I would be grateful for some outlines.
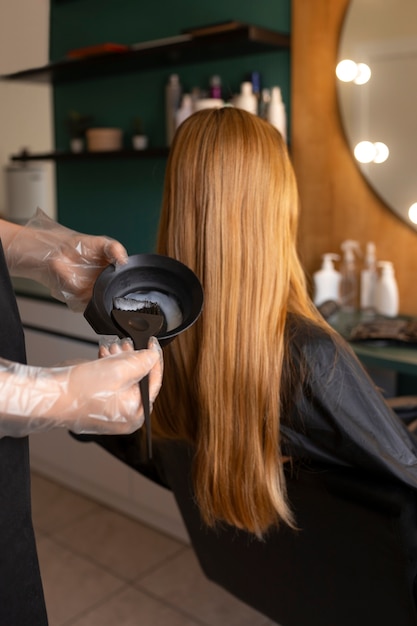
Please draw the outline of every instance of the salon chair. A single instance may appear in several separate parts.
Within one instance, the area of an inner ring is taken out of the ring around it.
[[[396,396],[385,400],[390,407],[400,418],[409,429],[411,432],[415,433],[417,428],[417,396]]]
[[[288,494],[297,525],[297,531],[283,525],[270,531],[263,541],[230,526],[208,529],[202,521],[194,500],[191,482],[192,448],[176,441],[155,443],[152,464],[142,462],[133,436],[124,437],[100,437],[95,440],[121,460],[146,476],[173,491],[196,555],[206,576],[239,599],[282,626],[417,626],[416,596],[417,554],[417,493],[398,482],[366,475],[355,470],[325,466],[289,465],[286,470]]]

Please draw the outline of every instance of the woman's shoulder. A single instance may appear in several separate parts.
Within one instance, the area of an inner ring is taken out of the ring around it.
[[[339,335],[329,327],[327,327],[300,315],[293,314],[289,314],[287,325],[287,336],[290,344],[293,344],[304,351],[320,349],[326,349],[334,351],[338,347],[346,345]]]
[[[364,379],[364,373],[363,368],[351,347],[342,336],[331,328],[300,316],[293,315],[289,321],[289,329],[288,342],[290,358],[298,362],[307,379],[333,381],[338,377],[342,379]]]
[[[314,371],[318,374],[335,366],[356,370],[360,366],[352,349],[346,341],[335,331],[330,327],[298,315],[290,315],[288,319],[287,342],[290,357],[306,367],[306,371]]]

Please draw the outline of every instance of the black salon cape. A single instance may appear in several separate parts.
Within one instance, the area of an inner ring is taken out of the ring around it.
[[[281,431],[283,453],[295,459],[346,466],[398,478],[403,482],[417,489],[417,441],[395,413],[388,407],[381,394],[369,377],[348,344],[338,336],[333,337],[313,324],[296,316],[289,316],[291,359],[295,370],[306,371],[307,378],[294,392],[294,402],[290,411],[282,416]]]
[[[0,626],[46,626],[48,622],[46,613],[31,517],[29,453],[28,438],[19,438],[3,437],[0,441]],[[0,356],[13,361],[24,363],[26,358],[23,332],[17,307],[0,242]]]
[[[281,444],[283,455],[291,457],[292,461],[304,465],[327,464],[358,469],[370,474],[395,478],[417,489],[417,440],[385,402],[381,394],[369,377],[348,344],[336,334],[332,335],[306,319],[289,314],[287,329],[290,352],[290,366],[293,372],[291,400],[283,410],[281,421]],[[142,441],[142,430],[132,435],[124,436],[72,436],[83,441],[94,441],[120,460],[159,484],[169,487],[169,478],[164,471],[164,447],[172,445],[169,441],[162,443],[155,440],[153,461],[148,461]]]

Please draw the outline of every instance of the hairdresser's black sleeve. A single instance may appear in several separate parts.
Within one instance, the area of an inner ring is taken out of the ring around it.
[[[95,442],[119,460],[154,482],[165,488],[170,489],[169,482],[163,470],[163,464],[161,461],[160,451],[163,443],[157,441],[153,447],[153,458],[149,459],[147,455],[147,450],[144,430],[141,429],[129,435],[80,435],[70,432],[69,434],[75,439],[81,442]]]
[[[307,380],[298,396],[290,418],[282,426],[283,452],[297,457],[349,466],[395,476],[408,484],[417,488],[417,444],[404,425],[386,404],[383,398],[347,344],[340,342],[321,330],[312,333],[311,328],[307,334],[303,333],[300,349],[308,374]]]

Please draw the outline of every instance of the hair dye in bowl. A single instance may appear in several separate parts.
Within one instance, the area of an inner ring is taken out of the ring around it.
[[[165,293],[157,291],[141,291],[139,292],[134,292],[126,295],[125,298],[134,300],[145,303],[152,302],[158,304],[165,318],[167,326],[167,332],[168,332],[177,328],[183,323],[183,315],[177,299]]]

